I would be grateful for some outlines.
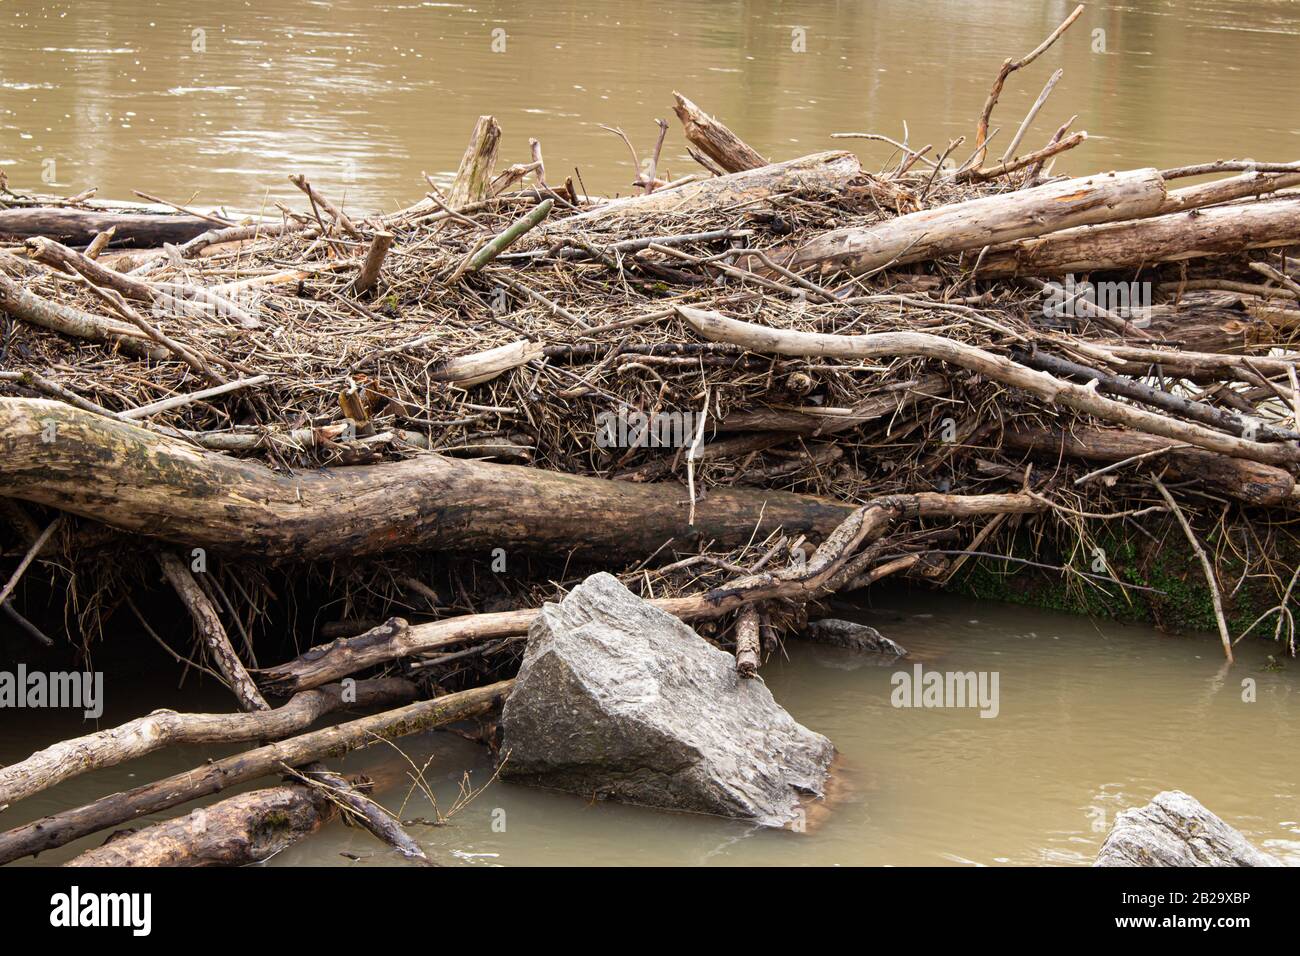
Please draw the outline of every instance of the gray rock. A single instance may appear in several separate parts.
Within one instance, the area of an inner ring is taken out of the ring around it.
[[[1157,794],[1148,805],[1120,812],[1097,857],[1094,866],[1145,867],[1268,867],[1283,865],[1277,859],[1256,849],[1239,833],[1189,795],[1180,791],[1166,791]]]
[[[906,656],[908,652],[902,646],[880,634],[878,630],[867,625],[838,619],[823,619],[808,624],[803,633],[804,637],[809,640],[871,654],[879,656],[881,664],[890,664]]]
[[[738,678],[733,657],[713,647],[682,622],[632,594],[614,577],[601,572],[586,579],[558,604],[547,603],[532,626],[522,666],[502,714],[503,750],[509,753],[501,774],[518,782],[662,808],[747,818],[768,826],[783,826],[798,817],[800,794],[820,795],[834,748],[828,739],[800,725],[776,703],[762,680]]]

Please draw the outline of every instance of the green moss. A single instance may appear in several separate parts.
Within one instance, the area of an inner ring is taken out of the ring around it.
[[[973,597],[1132,623],[1151,624],[1172,632],[1217,630],[1212,596],[1197,558],[1181,536],[1167,535],[1157,544],[1141,534],[1122,538],[1113,533],[1095,542],[1103,550],[1111,573],[1121,582],[1152,590],[1141,591],[1093,579],[1014,563],[971,559],[948,586],[951,591]],[[1225,614],[1232,635],[1240,634],[1278,601],[1269,585],[1246,576],[1243,561],[1230,555],[1221,560],[1218,568],[1224,592]],[[1091,554],[1045,554],[1041,540],[1036,553],[1024,535],[1014,540],[1010,555],[1028,560],[1091,571]]]

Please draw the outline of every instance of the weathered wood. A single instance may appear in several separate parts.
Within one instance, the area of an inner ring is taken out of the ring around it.
[[[718,548],[737,546],[780,527],[791,534],[828,532],[852,509],[842,503],[782,492],[716,488],[696,504],[695,525],[688,524],[689,502],[681,486],[630,483],[541,471],[523,467],[426,455],[399,462],[280,475],[259,463],[229,458],[118,420],[109,420],[55,401],[0,397],[0,495],[42,503],[129,531],[194,547],[295,559],[372,554],[406,548],[437,548],[486,553],[496,547],[599,556],[648,555],[669,540],[712,540]],[[58,441],[41,441],[45,427],[54,427]]]
[[[1266,506],[1295,506],[1295,480],[1291,474],[1273,466],[1217,454],[1132,430],[1093,428],[1073,426],[1067,431],[1039,427],[1017,426],[1002,432],[1002,447],[1007,451],[1024,453],[1046,462],[1058,461],[1061,457],[1105,464],[1118,462],[1170,449],[1154,458],[1151,465],[1167,469],[1171,479],[1195,481],[1214,491],[1251,505]]]
[[[0,210],[0,236],[21,239],[44,236],[68,245],[88,245],[102,232],[114,228],[114,247],[159,248],[165,243],[181,244],[212,229],[211,223],[203,218],[185,215],[122,213],[47,207],[21,207]]]
[[[760,654],[761,647],[760,638],[760,618],[757,607],[752,604],[747,604],[738,613],[735,625],[735,648],[736,670],[739,676],[746,678],[756,678],[761,661]]]
[[[191,770],[120,793],[108,795],[85,806],[56,813],[0,834],[0,865],[61,846],[92,833],[278,772],[284,765],[293,766],[342,755],[381,742],[478,716],[500,705],[514,682],[505,681],[416,703],[313,732],[222,759],[210,761]]]
[[[769,165],[767,161],[726,126],[702,110],[693,102],[675,90],[673,94],[676,101],[674,111],[682,123],[687,140],[725,172],[733,173]]]
[[[455,179],[448,193],[447,205],[454,210],[485,199],[490,195],[501,133],[501,128],[492,115],[485,115],[478,118],[465,152],[462,157]]]
[[[144,332],[132,325],[93,315],[72,307],[42,299],[0,271],[0,311],[8,314],[15,318],[71,337],[116,344],[126,352],[152,359],[164,359],[169,353],[165,348],[155,345]]]
[[[185,815],[132,832],[114,836],[102,846],[83,853],[63,865],[70,867],[177,867],[244,866],[267,859],[316,832],[336,814],[336,805],[309,787],[295,784],[251,791],[218,802]]]
[[[114,766],[172,746],[278,739],[304,730],[325,715],[349,707],[367,707],[397,704],[416,698],[416,685],[399,677],[357,681],[346,692],[342,685],[325,686],[296,695],[280,707],[271,710],[226,714],[194,714],[162,709],[113,728],[58,742],[0,770],[0,806],[11,804],[87,772]]]
[[[1267,200],[1210,207],[1146,219],[1087,226],[1055,232],[990,251],[978,268],[980,276],[1039,275],[1060,275],[1100,270],[1130,269],[1145,265],[1243,253],[1247,250],[1300,243],[1300,197],[1285,196]]]
[[[860,274],[884,267],[928,260],[944,255],[1077,226],[1155,215],[1166,200],[1165,184],[1156,169],[1139,169],[1055,182],[1041,186],[939,206],[864,227],[851,227],[824,232],[805,244],[774,259],[797,271],[811,266]]]
[[[613,200],[594,209],[561,220],[551,227],[555,230],[573,228],[585,229],[596,225],[644,216],[686,215],[701,211],[718,211],[734,206],[745,206],[768,199],[779,193],[794,191],[813,194],[824,193],[846,193],[863,172],[855,154],[844,151],[829,151],[692,183],[646,195]]]

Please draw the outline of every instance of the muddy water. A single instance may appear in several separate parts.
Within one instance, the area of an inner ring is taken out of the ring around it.
[[[627,192],[632,172],[625,145],[597,124],[624,127],[644,157],[660,116],[674,123],[665,154],[670,177],[694,171],[671,111],[671,90],[679,88],[722,117],[763,153],[782,158],[839,145],[854,146],[874,168],[889,160],[889,148],[828,138],[836,131],[875,131],[901,138],[906,120],[914,146],[969,135],[1002,58],[1026,54],[1074,7],[1074,0],[904,0],[792,4],[768,0],[670,0],[666,3],[479,0],[463,3],[404,0],[210,0],[206,3],[0,0],[0,166],[19,189],[41,188],[43,175],[62,191],[98,186],[102,197],[127,197],[137,188],[174,200],[257,208],[266,197],[290,197],[287,173],[303,172],[354,210],[374,211],[420,196],[423,170],[444,180],[454,170],[476,115],[493,112],[504,125],[503,160],[526,161],[529,136],[542,140],[550,176],[561,181],[577,167],[591,192]],[[1300,78],[1300,4],[1276,0],[1131,0],[1092,4],[1062,43],[1009,83],[997,114],[996,156],[1055,67],[1066,73],[1025,143],[1039,145],[1073,112],[1092,140],[1059,166],[1079,171],[1237,156],[1290,161],[1300,150],[1294,91]]]
[[[1088,864],[1118,810],[1143,803],[1161,789],[1183,788],[1240,829],[1258,846],[1300,865],[1300,669],[1293,660],[1274,670],[1267,641],[1243,643],[1237,667],[1225,673],[1214,637],[1167,637],[1146,628],[1091,623],[1082,618],[949,598],[894,596],[875,608],[854,612],[911,650],[925,669],[998,673],[998,716],[983,719],[975,709],[918,709],[893,707],[893,674],[912,667],[872,667],[848,650],[793,644],[787,660],[770,662],[763,673],[776,698],[802,722],[830,737],[841,752],[836,804],[808,833],[762,831],[733,821],[629,807],[495,782],[442,826],[411,827],[433,857],[450,865],[726,864],[923,865]],[[69,782],[5,812],[7,826],[190,767],[227,750],[180,748]],[[490,781],[492,768],[484,748],[442,731],[401,742],[406,755],[422,766],[443,814],[454,805],[466,769],[473,787]],[[401,862],[365,833],[336,824],[271,861],[270,865],[393,865]],[[73,719],[29,715],[0,725],[0,764],[22,758],[36,745],[76,732]],[[103,727],[154,708],[157,687],[138,693],[109,682]],[[382,745],[348,759],[346,767],[398,782],[410,765]],[[426,798],[401,784],[387,789],[381,800],[408,820],[438,816]],[[185,707],[229,708],[220,695],[188,697]],[[41,858],[54,863],[97,842],[93,839]],[[1244,702],[1242,681],[1255,681],[1255,702]]]

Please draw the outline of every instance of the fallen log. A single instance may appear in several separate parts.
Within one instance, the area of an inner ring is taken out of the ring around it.
[[[504,681],[418,703],[334,726],[204,764],[185,772],[123,792],[109,795],[85,806],[60,812],[0,834],[0,865],[64,845],[89,834],[278,772],[285,766],[294,766],[344,754],[381,742],[478,716],[500,705],[514,682]]]
[[[383,706],[409,701],[416,696],[416,686],[401,678],[358,681],[347,691],[339,684],[300,693],[273,710],[226,714],[192,714],[163,709],[112,728],[54,744],[0,770],[0,807],[19,801],[89,771],[115,766],[171,746],[237,742],[274,739],[303,731],[325,715],[347,707]]]
[[[98,234],[111,228],[115,230],[113,247],[157,248],[167,244],[181,244],[211,230],[213,225],[209,220],[189,215],[123,213],[47,207],[20,207],[0,210],[0,237],[23,239],[41,236],[56,240],[66,245],[88,245]]]
[[[311,649],[291,661],[259,672],[262,686],[269,693],[286,694],[321,685],[360,670],[405,657],[436,651],[456,643],[524,635],[540,612],[536,608],[470,615],[412,626],[396,617],[361,635],[342,638]],[[865,524],[871,534],[882,533],[901,516],[962,518],[990,514],[1039,512],[1047,507],[1038,499],[1022,494],[965,496],[922,493],[883,497],[856,510],[850,509],[831,535],[845,535],[842,529],[856,519],[855,529]],[[812,560],[796,573],[779,572],[740,579],[725,587],[683,597],[655,599],[649,603],[685,621],[718,616],[752,602],[777,598],[795,599],[816,596],[828,578]],[[836,547],[830,536],[823,544],[829,555]]]
[[[178,818],[110,838],[103,846],[84,852],[63,865],[70,867],[172,867],[243,866],[263,861],[316,832],[338,812],[334,803],[308,786],[294,784],[252,791],[223,800]]]
[[[1300,197],[1286,196],[1273,199],[1204,208],[1145,219],[1067,229],[1015,243],[1004,248],[991,250],[976,269],[981,277],[1020,275],[1060,275],[1093,271],[1127,269],[1164,262],[1175,262],[1198,258],[1239,254],[1248,250],[1300,243]]]
[[[1186,422],[1101,396],[1093,390],[1023,366],[1005,357],[959,342],[927,333],[890,332],[851,336],[782,330],[734,320],[713,312],[681,306],[677,310],[706,340],[742,345],[754,351],[773,354],[861,359],[888,356],[920,356],[948,362],[983,375],[992,380],[1106,420],[1229,455],[1272,464],[1300,462],[1300,449],[1290,445],[1249,441],[1198,424]]]
[[[132,325],[100,317],[60,303],[50,302],[38,296],[0,272],[0,311],[25,322],[76,338],[117,344],[122,350],[145,358],[164,359],[169,353],[165,348],[155,345],[144,332]]]
[[[1049,428],[1018,426],[1003,431],[1002,446],[1008,451],[1031,454],[1040,460],[1055,461],[1062,457],[1099,463],[1113,463],[1139,459],[1168,470],[1169,478],[1195,481],[1212,490],[1248,504],[1260,506],[1295,506],[1295,480],[1289,472],[1268,465],[1213,453],[1135,431],[1073,426],[1068,432]]]
[[[558,221],[551,227],[553,231],[564,229],[581,229],[641,216],[686,215],[699,212],[718,212],[733,206],[748,205],[768,199],[780,193],[792,191],[803,193],[845,193],[862,174],[860,162],[854,154],[846,151],[827,151],[787,161],[691,183],[645,195],[613,200],[593,209]]]
[[[411,547],[486,552],[496,547],[619,556],[651,554],[670,538],[713,540],[718,547],[737,546],[780,527],[788,533],[827,533],[853,509],[839,502],[782,492],[716,488],[696,502],[695,524],[688,523],[690,501],[679,484],[635,484],[427,454],[399,462],[281,475],[258,463],[229,458],[150,431],[49,400],[0,397],[0,495],[32,501],[86,516],[120,529],[185,545],[274,558],[305,559],[373,554]],[[58,440],[42,441],[49,428]]]
[[[823,271],[842,270],[858,275],[892,265],[931,260],[944,255],[1092,223],[1106,223],[1156,214],[1167,199],[1164,181],[1156,169],[1140,169],[1062,181],[1032,188],[954,203],[916,212],[865,227],[852,227],[825,232],[802,246],[774,257],[795,272],[815,265]]]

